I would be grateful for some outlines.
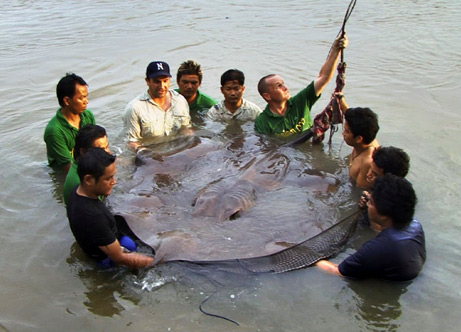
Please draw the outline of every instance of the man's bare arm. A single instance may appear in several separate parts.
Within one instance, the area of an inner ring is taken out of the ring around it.
[[[329,273],[329,274],[341,276],[341,274],[339,271],[338,265],[331,262],[327,260],[319,260],[315,265],[320,269],[325,272]]]
[[[348,39],[346,35],[338,37],[335,41],[332,48],[330,53],[326,61],[322,67],[317,78],[315,79],[314,84],[317,97],[322,93],[325,87],[328,83],[333,77],[339,58],[341,50],[347,47],[348,43]]]
[[[137,253],[130,253],[124,252],[120,245],[118,239],[111,244],[106,246],[100,246],[99,248],[114,262],[119,265],[123,265],[135,268],[146,267],[151,266],[154,261],[153,257]]]

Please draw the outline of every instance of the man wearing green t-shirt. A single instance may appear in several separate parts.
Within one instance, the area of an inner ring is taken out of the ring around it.
[[[177,83],[179,88],[174,90],[184,96],[188,103],[191,117],[195,125],[198,122],[204,122],[199,119],[205,115],[206,111],[211,107],[218,103],[216,100],[199,91],[202,80],[202,76],[201,65],[192,60],[187,60],[180,65],[177,72]]]
[[[284,81],[281,76],[274,74],[268,75],[262,78],[258,84],[258,90],[263,99],[267,102],[267,106],[255,121],[255,130],[260,133],[265,134],[279,134],[285,136],[291,135],[293,133],[305,131],[311,127],[313,123],[310,113],[311,108],[318,99],[325,87],[332,78],[342,49],[346,48],[348,44],[348,39],[346,35],[338,37],[335,41],[328,57],[321,69],[317,78],[297,94],[292,97]]]
[[[88,90],[87,83],[79,76],[73,73],[69,73],[59,81],[56,88],[56,93],[60,107],[57,111],[56,115],[49,121],[44,133],[44,140],[46,144],[48,162],[53,168],[60,169],[67,173],[71,165],[76,136],[80,128],[87,124],[95,124],[95,120],[91,111],[87,109],[88,101]]]

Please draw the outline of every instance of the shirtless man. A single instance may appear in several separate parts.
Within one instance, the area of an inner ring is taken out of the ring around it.
[[[381,146],[375,150],[372,156],[372,162],[370,170],[367,176],[367,180],[372,186],[376,178],[388,173],[402,177],[406,177],[408,173],[410,165],[410,159],[407,153],[401,149],[393,146]]]
[[[367,181],[370,189],[373,186],[377,178],[384,176],[386,174],[392,174],[404,178],[408,173],[410,165],[410,159],[407,153],[402,150],[402,149],[391,146],[387,147],[381,146],[374,150],[372,156],[372,160],[370,168],[367,174]],[[359,206],[364,209],[365,209],[370,196],[369,192],[363,191]]]
[[[353,148],[349,164],[349,173],[351,178],[355,181],[357,186],[368,189],[371,185],[367,178],[372,162],[372,156],[374,151],[379,145],[376,136],[379,129],[377,115],[368,108],[349,108],[345,113],[345,120],[343,132],[344,141]]]

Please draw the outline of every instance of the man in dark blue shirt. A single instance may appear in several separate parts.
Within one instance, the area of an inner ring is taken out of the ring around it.
[[[426,258],[425,241],[424,232],[420,223],[413,217],[417,198],[411,183],[405,179],[391,174],[387,174],[376,179],[373,192],[368,202],[368,214],[371,228],[379,233],[375,238],[367,242],[355,253],[347,258],[338,265],[326,260],[321,260],[316,264],[320,269],[337,275],[360,279],[375,277],[393,281],[406,281],[415,278],[421,270]]]

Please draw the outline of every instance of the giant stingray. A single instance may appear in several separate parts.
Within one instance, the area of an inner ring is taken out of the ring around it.
[[[156,263],[175,261],[213,262],[236,259],[251,259],[283,252],[290,247],[300,249],[295,245],[317,236],[337,223],[338,219],[351,211],[350,187],[347,183],[347,172],[342,172],[341,165],[334,165],[335,174],[317,171],[315,166],[323,163],[313,160],[308,154],[291,148],[267,147],[254,135],[244,134],[244,143],[236,147],[235,142],[222,137],[216,138],[190,138],[174,143],[162,152],[160,148],[154,146],[137,156],[137,166],[130,179],[119,180],[119,186],[110,197],[109,202],[113,212],[122,215],[131,231],[143,242],[156,250]],[[342,240],[335,240],[337,244],[342,243],[347,236],[350,222],[342,233]]]

